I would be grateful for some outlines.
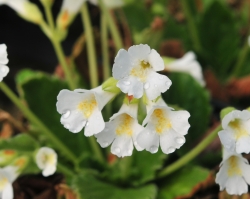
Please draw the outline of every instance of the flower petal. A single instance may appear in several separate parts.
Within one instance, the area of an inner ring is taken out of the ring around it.
[[[238,154],[243,153],[247,153],[247,155],[250,151],[250,136],[246,136],[239,138],[236,143],[236,151]]]
[[[13,199],[14,198],[14,194],[12,184],[11,183],[7,183],[2,192],[2,199]]]
[[[90,118],[88,119],[88,123],[86,125],[84,133],[85,136],[91,136],[100,132],[105,128],[105,123],[101,112],[97,109],[92,113],[92,114]]]
[[[5,76],[9,73],[9,67],[4,65],[1,65],[0,63],[0,83],[2,81]]]
[[[222,130],[218,132],[218,136],[219,136],[221,142],[226,149],[232,152],[235,150],[235,140],[233,136],[233,132],[230,130]]]
[[[130,156],[132,155],[133,148],[133,144],[132,139],[128,136],[117,136],[113,143],[111,147],[111,152],[119,157]]]
[[[0,65],[3,65],[7,64],[9,60],[8,61],[7,54],[7,46],[4,44],[0,44]]]
[[[228,180],[227,169],[228,168],[224,165],[223,164],[219,171],[216,175],[216,177],[215,182],[220,185],[220,189],[221,191],[225,189],[227,180]]]
[[[127,93],[129,96],[133,95],[135,99],[136,98],[141,98],[143,95],[143,83],[136,78],[131,76],[124,78],[118,81],[117,83],[117,87],[119,87],[123,93]]]
[[[148,60],[151,66],[153,67],[154,71],[160,71],[164,69],[164,62],[160,55],[158,54],[156,50],[152,49],[148,57]]]
[[[57,97],[57,101],[58,100],[56,104],[57,110],[60,114],[63,114],[70,110],[71,111],[77,108],[77,104],[78,105],[80,101],[82,101],[87,93],[78,93],[65,89],[64,89],[60,91]]]
[[[116,55],[112,71],[112,76],[116,79],[118,80],[123,78],[129,75],[129,72],[132,66],[131,59],[129,54],[126,50],[122,49],[120,51],[119,49],[117,56]]]
[[[45,167],[45,168],[42,172],[43,176],[46,177],[54,174],[56,170],[56,166],[54,165],[49,165]]]
[[[185,137],[182,135],[178,133],[172,129],[169,129],[168,132],[167,132],[160,136],[160,144],[162,151],[166,154],[173,153],[175,150],[180,148],[185,142]]]
[[[235,175],[237,176],[233,176],[229,178],[228,179],[226,185],[226,189],[227,193],[229,193],[231,195],[240,195],[244,193],[247,193],[248,189],[247,183],[244,180],[241,176],[239,176]]]
[[[115,131],[115,125],[113,125],[113,122],[107,122],[106,121],[104,130],[94,136],[97,138],[97,142],[101,145],[102,148],[109,146],[114,140],[116,136]]]
[[[67,112],[63,115],[61,117],[60,121],[64,126],[67,129],[71,132],[74,133],[79,133],[83,128],[86,124],[86,121],[88,121],[84,118],[83,113],[77,110],[72,110],[74,111],[68,111],[70,112],[69,116]]]
[[[159,135],[155,134],[157,133],[150,132],[147,128],[147,126],[143,131],[138,134],[140,135],[138,135],[136,140],[138,144],[141,148],[145,149],[150,152],[152,153],[156,153],[158,151],[159,143]]]
[[[131,58],[132,62],[137,62],[138,60],[141,61],[143,60],[148,61],[148,57],[150,53],[150,47],[146,44],[139,44],[141,45],[137,45],[131,46],[128,50],[128,52]]]
[[[144,89],[149,100],[153,100],[168,90],[172,83],[170,79],[167,76],[163,75],[157,73],[152,70],[152,71],[149,72],[148,75],[146,82],[144,84]]]
[[[187,111],[174,111],[168,110],[168,114],[172,125],[172,128],[177,132],[182,135],[186,135],[190,126],[189,122],[188,121],[189,116],[190,118],[190,113]]]

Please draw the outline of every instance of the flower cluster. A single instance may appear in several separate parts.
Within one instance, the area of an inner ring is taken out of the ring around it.
[[[247,160],[242,157],[241,153],[250,153],[250,111],[246,110],[241,111],[237,110],[233,110],[224,116],[222,120],[222,126],[223,130],[218,133],[219,137],[224,148],[223,159],[220,170],[216,176],[216,181],[220,186],[221,190],[225,189],[230,194],[240,195],[248,191],[248,184],[250,184],[250,166]]]
[[[185,139],[184,135],[186,135],[190,126],[188,122],[190,115],[187,111],[175,111],[165,103],[161,97],[161,93],[166,92],[172,84],[171,80],[166,76],[156,72],[164,69],[164,64],[163,60],[158,53],[147,45],[140,44],[130,47],[127,51],[121,48],[115,58],[113,68],[113,81],[109,81],[102,86],[89,90],[77,89],[73,91],[66,90],[62,90],[57,97],[57,110],[61,115],[61,123],[70,131],[74,133],[78,133],[85,127],[84,135],[88,136],[95,135],[97,141],[102,147],[106,147],[112,144],[111,148],[111,152],[119,157],[130,156],[132,154],[134,147],[139,151],[146,149],[148,151],[152,153],[157,153],[160,144],[162,151],[166,154],[171,153],[178,149],[185,143]],[[125,100],[119,111],[111,117],[109,122],[104,122],[101,112],[104,106],[118,94],[121,90],[125,95]],[[147,110],[147,115],[141,125],[137,119],[139,107],[138,103],[142,97]],[[104,89],[107,87],[117,89]]]

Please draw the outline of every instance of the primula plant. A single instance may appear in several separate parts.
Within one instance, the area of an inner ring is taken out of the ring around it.
[[[155,199],[190,198],[249,198],[250,172],[249,158],[250,148],[250,107],[249,33],[249,15],[247,9],[250,5],[248,1],[204,0],[197,1],[183,0],[178,1],[166,0],[153,1],[113,0],[64,0],[60,1],[44,0],[35,3],[27,0],[0,0],[0,13],[6,9],[17,18],[26,21],[26,25],[36,27],[51,44],[50,50],[54,50],[58,64],[53,74],[44,72],[43,68],[15,70],[18,60],[12,53],[15,45],[1,35],[2,27],[0,33],[0,159],[0,198],[5,199],[37,198],[82,199]],[[66,49],[64,45],[70,39],[72,49]],[[42,56],[44,60],[49,54],[46,48]],[[72,34],[77,27],[81,27],[80,33]],[[12,88],[14,74],[16,89]],[[28,60],[36,60],[29,54]]]

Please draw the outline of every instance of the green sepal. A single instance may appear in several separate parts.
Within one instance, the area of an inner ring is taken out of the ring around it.
[[[28,1],[25,1],[23,7],[24,5],[25,13],[18,13],[21,17],[28,21],[32,22],[36,24],[41,24],[44,20],[43,21],[43,16],[41,12],[37,6],[37,5]]]
[[[10,164],[10,166],[13,166],[18,168],[17,172],[19,173],[23,173],[22,172],[28,165],[30,161],[30,157],[25,155],[21,156],[20,156],[13,160]]]
[[[223,109],[222,109],[220,113],[220,117],[222,121],[223,119],[226,115],[234,110],[237,110],[233,107],[228,107]]]
[[[173,58],[162,56],[162,58],[164,62],[165,65],[167,65],[176,60],[177,59]]]
[[[142,101],[144,105],[147,105],[148,103],[148,99],[145,93],[144,93],[142,97]]]
[[[40,0],[40,1],[43,5],[44,6],[52,7],[52,6],[54,2],[54,0]]]
[[[5,149],[7,150],[0,150],[0,166],[3,167],[7,165],[16,157],[17,157],[18,152],[15,150],[9,149]]]
[[[119,80],[114,79],[116,78],[111,77],[105,81],[102,85],[102,89],[105,91],[117,94],[121,93],[120,92],[120,90],[116,85],[118,81]]]
[[[123,102],[124,103],[128,105],[133,104],[138,104],[139,103],[139,99],[135,98],[134,98],[130,101],[129,102],[129,97],[126,95]]]

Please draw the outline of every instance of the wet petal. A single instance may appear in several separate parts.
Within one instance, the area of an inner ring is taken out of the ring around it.
[[[158,54],[156,50],[152,49],[149,55],[148,60],[151,66],[153,67],[154,71],[160,71],[164,69],[164,62],[160,55]]]
[[[114,141],[111,147],[111,151],[113,154],[119,156],[117,157],[131,156],[133,151],[133,143],[131,138],[127,136],[117,136]]]
[[[85,130],[84,132],[85,136],[91,136],[100,132],[104,129],[105,125],[105,123],[103,119],[102,113],[98,110],[96,109],[93,113],[89,119],[87,124],[86,125]]]
[[[126,50],[122,49],[120,50],[119,50],[114,62],[115,62],[113,66],[112,72],[112,76],[116,79],[119,80],[129,75],[129,72],[132,66],[131,59],[129,54]]]
[[[152,153],[156,153],[158,151],[159,145],[159,135],[155,134],[157,133],[150,132],[147,128],[147,126],[143,131],[138,134],[140,135],[138,135],[136,140],[138,144],[141,148],[145,149],[150,152]]]
[[[172,83],[170,79],[167,76],[156,73],[153,70],[149,72],[148,75],[146,82],[144,84],[144,89],[149,100],[153,100],[168,90]]]

